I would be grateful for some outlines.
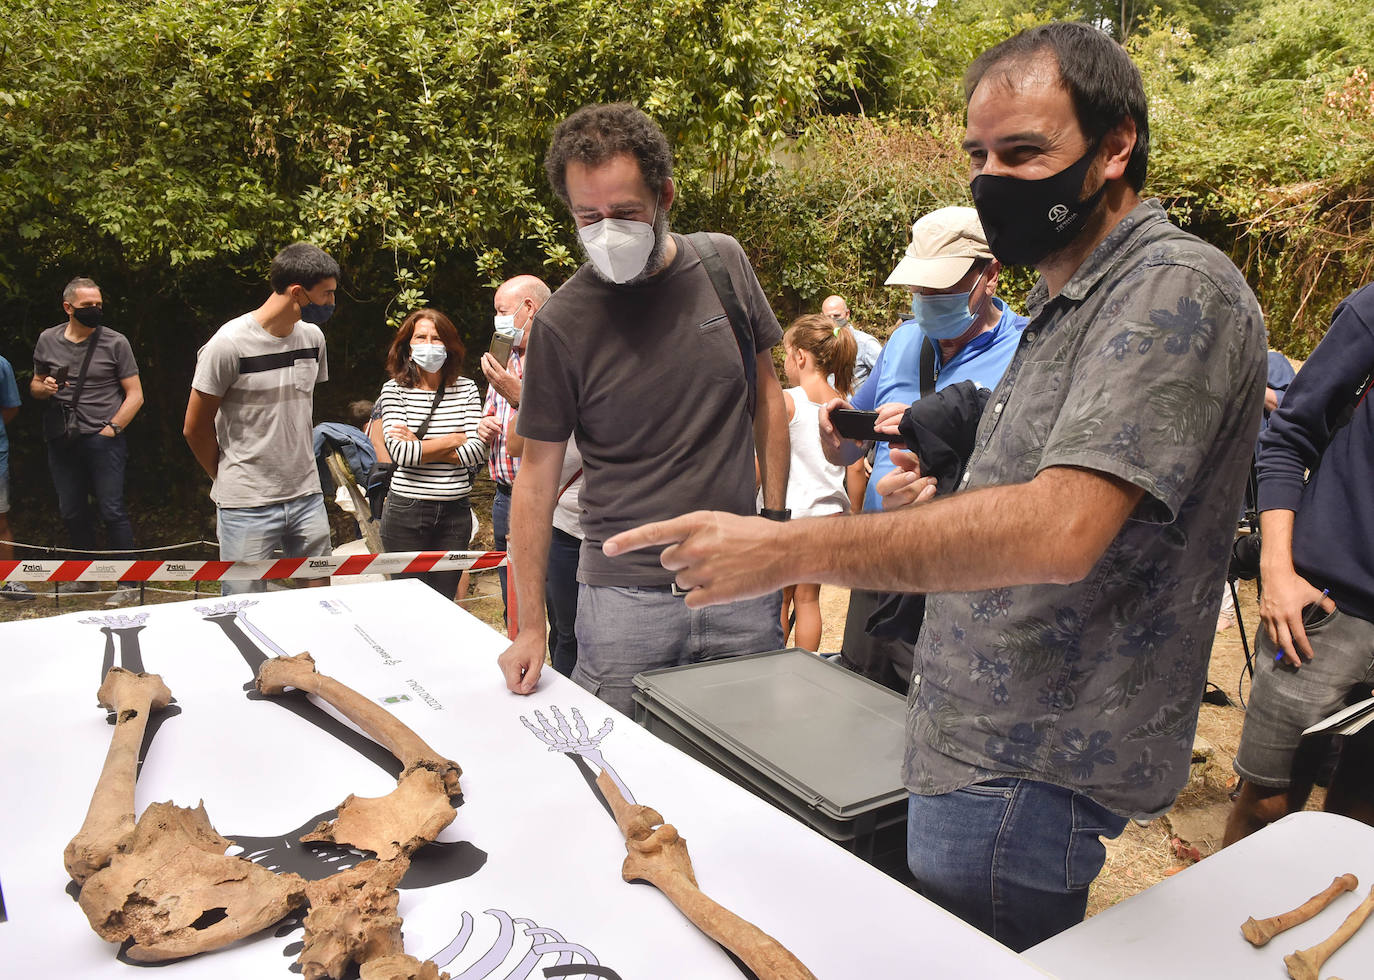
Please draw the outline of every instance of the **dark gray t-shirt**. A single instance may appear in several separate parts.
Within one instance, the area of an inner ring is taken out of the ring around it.
[[[700,509],[755,513],[754,441],[741,353],[725,311],[693,247],[676,234],[677,253],[670,267],[649,282],[627,287],[608,284],[584,266],[547,301],[534,318],[516,431],[526,438],[559,443],[574,434],[583,458],[582,525],[585,535],[578,580],[595,585],[668,584],[673,576],[659,565],[659,549],[649,549],[612,559],[602,554],[601,543],[617,532]],[[781,339],[781,330],[741,246],[728,235],[711,235],[753,329],[755,353],[768,350]]]
[[[129,341],[120,333],[107,326],[102,327],[81,343],[74,343],[65,337],[66,321],[42,332],[35,346],[33,358],[35,375],[54,376],[62,366],[68,369],[68,384],[60,389],[49,401],[71,405],[91,337],[97,338],[80,399],[76,408],[81,434],[98,433],[126,400],[121,380],[138,375],[139,371]],[[43,410],[56,410],[55,404]]]

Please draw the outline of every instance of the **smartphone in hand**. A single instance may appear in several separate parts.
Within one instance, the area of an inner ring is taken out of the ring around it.
[[[69,375],[69,367],[66,365],[59,367],[53,377],[59,389],[68,383]]]
[[[900,436],[876,433],[874,426],[878,412],[849,409],[835,409],[830,412],[830,420],[837,433],[844,438],[859,441],[900,441]]]
[[[513,339],[498,331],[493,337],[488,351],[502,367],[506,366],[511,354]]]

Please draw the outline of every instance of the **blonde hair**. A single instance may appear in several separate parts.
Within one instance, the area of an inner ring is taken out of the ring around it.
[[[834,376],[834,388],[846,398],[852,393],[857,344],[851,330],[842,326],[830,317],[822,314],[806,314],[795,319],[785,331],[783,341],[789,347],[805,351],[812,355],[821,371]]]

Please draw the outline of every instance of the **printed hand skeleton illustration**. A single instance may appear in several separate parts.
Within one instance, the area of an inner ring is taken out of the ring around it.
[[[557,706],[552,707],[555,725],[536,709],[537,726],[521,715],[521,723],[552,751],[585,759],[601,769],[594,784],[625,838],[627,854],[622,866],[622,877],[626,882],[647,881],[664,894],[700,930],[740,959],[761,980],[816,980],[812,972],[774,938],[709,898],[698,887],[685,839],[652,808],[638,805],[619,775],[606,761],[599,746],[614,726],[609,717],[594,736],[577,707],[572,709],[572,725]]]

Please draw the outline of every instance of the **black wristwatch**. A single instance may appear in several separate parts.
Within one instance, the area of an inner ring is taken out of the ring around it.
[[[791,513],[790,509],[774,509],[765,507],[759,510],[759,515],[767,519],[780,522],[790,521]]]
[[[107,420],[105,424],[113,430],[116,436],[122,433],[123,427],[111,420]]]

